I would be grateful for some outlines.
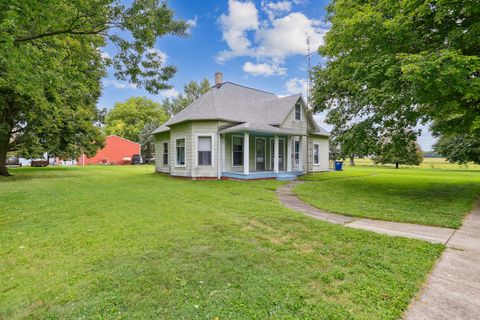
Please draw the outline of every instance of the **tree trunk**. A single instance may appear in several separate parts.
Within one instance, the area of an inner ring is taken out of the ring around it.
[[[0,136],[0,176],[10,176],[6,166],[7,153],[9,149],[9,141],[10,137],[8,136]]]
[[[349,158],[350,160],[350,166],[355,166],[354,157],[352,154]]]
[[[399,163],[397,162],[395,164],[397,170],[399,167]]]

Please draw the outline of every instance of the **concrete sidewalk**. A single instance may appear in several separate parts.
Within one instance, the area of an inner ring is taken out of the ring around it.
[[[394,222],[370,219],[362,218],[357,218],[329,212],[321,210],[303,202],[293,193],[292,188],[296,185],[303,182],[296,181],[279,187],[276,192],[282,204],[289,208],[303,213],[314,218],[337,224],[341,224],[347,227],[366,230],[393,236],[400,236],[410,238],[419,239],[435,243],[441,243],[446,244],[455,232],[455,229],[440,227],[428,226],[405,223]]]
[[[456,231],[447,244],[446,249],[436,264],[417,300],[411,304],[405,315],[406,320],[430,319],[447,320],[456,319],[475,320],[480,319],[480,201],[478,201],[474,210],[465,219],[462,227]]]
[[[480,319],[480,200],[476,204],[475,209],[466,218],[461,228],[457,230],[446,228],[384,221],[351,217],[324,211],[316,208],[303,202],[293,193],[292,188],[301,182],[293,182],[277,188],[277,194],[282,204],[289,208],[299,211],[311,217],[332,223],[394,236],[399,236],[424,240],[434,243],[444,243],[447,247],[438,261],[418,297],[410,306],[403,319],[410,320],[425,320],[429,319],[442,320],[453,320],[460,319],[469,320]]]

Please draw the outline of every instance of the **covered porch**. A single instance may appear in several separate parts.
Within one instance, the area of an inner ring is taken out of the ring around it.
[[[220,156],[219,170],[218,174],[220,178],[245,179],[243,180],[260,179],[293,180],[304,173],[304,159],[306,151],[306,136],[292,130],[260,124],[243,123],[239,125],[220,130],[219,137],[219,152]]]

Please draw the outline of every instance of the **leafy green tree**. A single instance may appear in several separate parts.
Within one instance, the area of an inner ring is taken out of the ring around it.
[[[379,155],[374,157],[374,162],[384,164],[395,164],[395,166],[398,170],[400,164],[411,165],[419,165],[423,160],[423,152],[417,142],[411,143],[406,146],[400,146],[393,142],[387,142],[379,146]]]
[[[184,86],[184,92],[179,95],[178,97],[171,99],[168,98],[163,101],[163,104],[168,113],[172,116],[176,114],[182,110],[209,90],[212,87],[207,79],[203,79],[202,81],[198,83],[194,81],[190,81],[189,83]]]
[[[174,20],[173,13],[164,2],[156,0],[135,0],[128,6],[117,0],[84,1],[80,0],[31,0],[27,1],[5,0],[0,2],[0,175],[8,175],[5,163],[6,155],[9,150],[21,150],[31,154],[51,150],[57,153],[70,152],[72,148],[89,152],[92,146],[98,148],[101,144],[100,131],[95,125],[97,115],[95,106],[101,91],[100,83],[107,66],[111,66],[117,79],[131,82],[154,93],[170,87],[167,82],[177,70],[171,66],[164,66],[161,58],[153,48],[158,37],[168,34],[184,36],[188,27],[185,22]],[[100,49],[108,42],[118,49],[113,58],[103,58]]]
[[[456,1],[434,0],[422,0],[382,1],[339,0],[331,2],[327,10],[327,19],[331,27],[325,38],[325,43],[318,51],[327,61],[315,69],[313,99],[316,111],[328,111],[327,122],[337,126],[347,126],[352,123],[366,123],[374,130],[380,129],[399,134],[394,140],[411,137],[402,134],[422,123],[432,121],[432,131],[438,135],[473,135],[480,140],[480,54],[480,7],[477,1],[470,0]],[[401,141],[405,145],[410,141]]]
[[[480,165],[480,139],[474,135],[452,135],[450,136],[442,136],[437,142],[434,146],[435,151],[443,156],[445,156],[448,161],[461,164],[466,164],[469,162],[473,162]]]
[[[109,135],[116,135],[139,143],[139,135],[146,123],[155,123],[160,124],[168,120],[168,116],[161,104],[153,101],[144,97],[132,97],[124,102],[117,102],[111,110],[107,114],[105,118],[105,132]]]
[[[155,153],[155,143],[154,145],[155,140],[153,135],[152,134],[153,131],[160,126],[160,122],[150,122],[145,124],[139,135],[139,143],[141,144],[142,156],[147,159],[148,159],[148,161],[154,157]]]

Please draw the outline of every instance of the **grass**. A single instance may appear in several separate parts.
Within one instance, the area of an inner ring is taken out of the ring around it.
[[[442,158],[425,158],[419,166],[413,166],[401,165],[401,167],[433,169],[451,169],[472,170],[480,170],[480,165],[472,163],[462,165],[449,163],[446,159]],[[361,158],[359,159],[355,159],[355,164],[362,166],[373,166],[374,162],[370,159],[366,158]],[[393,167],[393,164],[386,164],[382,166]],[[349,162],[348,160],[344,162],[344,165],[348,166]]]
[[[359,217],[447,227],[454,228],[459,228],[465,215],[472,209],[475,199],[480,192],[480,171],[473,170],[417,169],[406,168],[396,169],[385,167],[351,167],[347,166],[343,172],[334,172],[322,173],[306,176],[302,179],[311,181],[300,186],[296,186],[295,191],[303,201],[307,202],[319,208],[338,213]]]
[[[416,240],[390,237],[329,224],[309,218],[285,208],[279,202],[273,190],[282,183],[275,181],[186,181],[152,173],[152,166],[134,167],[34,168],[13,169],[13,179],[0,177],[0,319],[254,319],[399,319],[444,247]]]

